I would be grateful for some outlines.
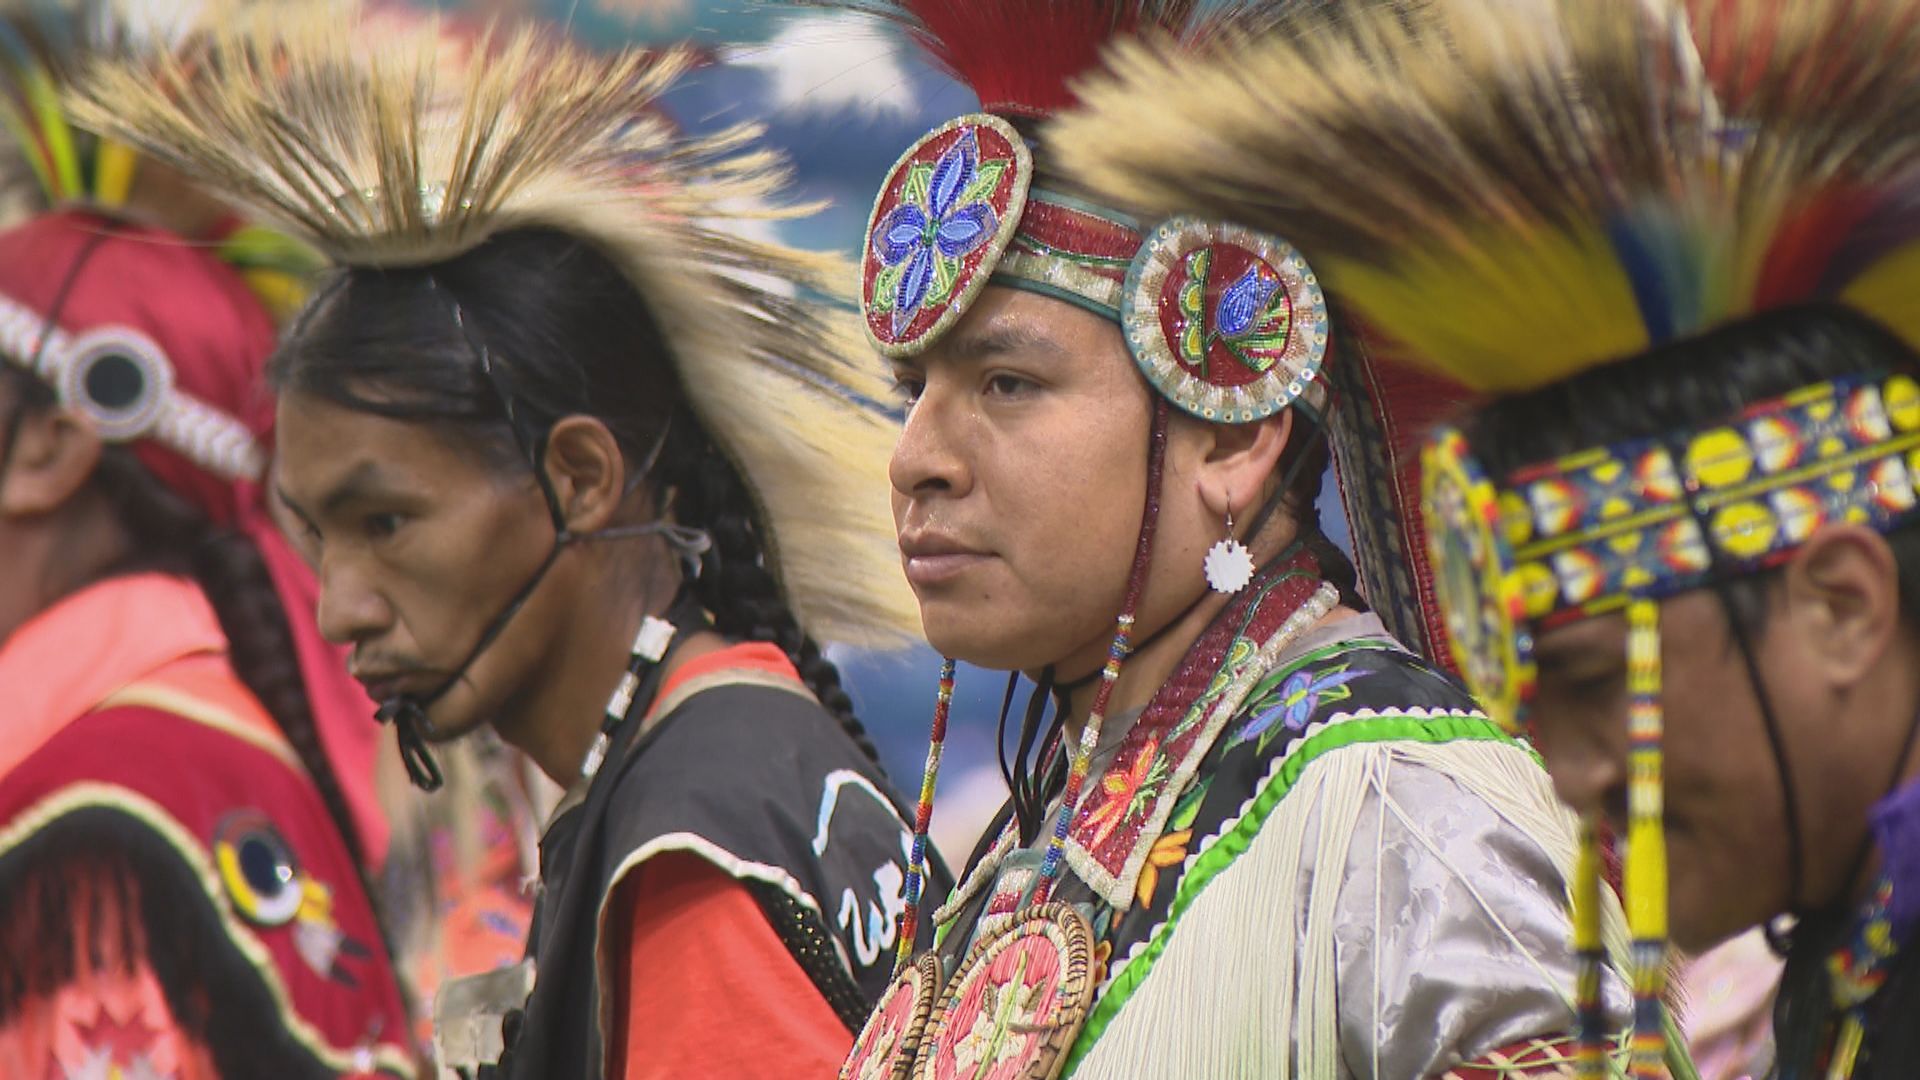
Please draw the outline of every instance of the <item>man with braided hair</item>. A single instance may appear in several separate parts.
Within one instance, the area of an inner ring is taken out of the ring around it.
[[[20,174],[50,208],[0,231],[0,670],[0,1076],[411,1077],[416,1066],[401,994],[361,871],[382,859],[386,830],[371,795],[371,710],[315,629],[312,576],[269,517],[264,486],[272,435],[262,373],[276,333],[267,299],[296,285],[273,254],[292,250],[118,145],[79,138],[50,110],[13,112],[30,125]],[[9,51],[4,80],[9,106],[41,96],[63,53]],[[42,25],[7,23],[8,38]]]
[[[883,378],[821,308],[782,293],[828,286],[836,262],[725,232],[730,214],[782,218],[775,161],[739,150],[739,131],[702,139],[678,134],[652,104],[688,61],[679,52],[590,54],[532,28],[469,41],[444,40],[432,25],[381,25],[379,48],[361,49],[351,10],[269,6],[212,39],[191,63],[104,69],[79,106],[81,114],[301,234],[336,263],[272,363],[281,438],[278,491],[302,525],[319,569],[321,629],[353,650],[351,668],[395,728],[410,771],[425,788],[439,781],[430,745],[488,725],[570,791],[546,828],[529,965],[442,990],[436,1038],[443,1068],[537,1078],[827,1075],[886,982],[902,909],[910,833],[816,636],[876,644],[905,641],[914,617],[888,534],[881,472],[891,425],[854,401],[884,394]]]

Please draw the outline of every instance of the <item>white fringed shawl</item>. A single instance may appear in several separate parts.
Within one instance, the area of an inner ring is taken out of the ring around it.
[[[1373,845],[1376,858],[1389,814],[1473,897],[1485,918],[1488,943],[1504,939],[1527,957],[1537,979],[1557,993],[1564,1007],[1563,1029],[1572,1023],[1571,963],[1565,933],[1544,947],[1559,951],[1548,963],[1531,953],[1502,915],[1503,896],[1485,895],[1421,828],[1422,814],[1435,808],[1404,805],[1393,796],[1394,772],[1421,768],[1441,773],[1544,851],[1560,878],[1540,885],[1564,897],[1576,850],[1575,818],[1556,800],[1545,772],[1525,749],[1508,743],[1470,740],[1433,744],[1405,741],[1362,743],[1328,751],[1308,765],[1262,825],[1248,817],[1256,799],[1189,855],[1187,870],[1244,821],[1242,853],[1207,882],[1183,881],[1198,889],[1176,921],[1155,930],[1161,946],[1156,959],[1146,942],[1112,967],[1116,978],[1128,964],[1152,963],[1145,976],[1109,1016],[1098,1012],[1082,1038],[1084,1055],[1070,1075],[1081,1079],[1123,1077],[1274,1080],[1385,1076],[1391,1066],[1376,1041],[1367,1060],[1348,1060],[1340,1036],[1342,1014],[1359,1008],[1338,983],[1338,943],[1354,905],[1338,903],[1355,846]],[[1618,959],[1626,956],[1626,928],[1617,904],[1611,904],[1604,920],[1609,948]],[[1372,903],[1375,918],[1412,898],[1388,893],[1375,876]],[[1385,1002],[1373,1001],[1371,1029],[1378,1033]],[[1358,836],[1359,823],[1371,816],[1381,827]],[[1283,757],[1276,760],[1264,788],[1280,777]],[[1496,1046],[1460,1047],[1464,1053],[1482,1053]],[[1379,815],[1362,813],[1370,800],[1379,803]],[[1515,1038],[1549,1033],[1536,1030],[1509,1033]],[[1382,958],[1377,949],[1371,959],[1376,975]],[[1303,738],[1288,756],[1312,742]]]

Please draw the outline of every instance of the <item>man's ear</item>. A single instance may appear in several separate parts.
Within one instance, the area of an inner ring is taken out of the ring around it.
[[[1241,523],[1265,500],[1269,482],[1278,483],[1277,466],[1293,432],[1293,411],[1289,408],[1268,419],[1246,424],[1205,424],[1212,441],[1197,468],[1196,482],[1201,499],[1209,512],[1223,519],[1230,515]]]
[[[13,444],[4,475],[0,475],[0,512],[14,518],[49,514],[67,503],[83,488],[98,466],[105,445],[92,425],[79,415],[57,406],[18,413],[14,419]]]
[[[1835,689],[1848,689],[1872,671],[1894,644],[1899,622],[1899,570],[1887,538],[1864,525],[1837,523],[1818,528],[1783,567],[1784,612],[1803,649]]]
[[[577,535],[594,532],[612,525],[625,493],[626,463],[615,437],[603,422],[590,416],[574,415],[563,418],[550,430],[544,462],[553,493],[569,530]]]

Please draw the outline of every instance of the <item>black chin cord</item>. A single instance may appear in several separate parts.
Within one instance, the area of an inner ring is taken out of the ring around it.
[[[1746,669],[1763,721],[1763,726],[1780,783],[1788,843],[1789,907],[1796,914],[1803,910],[1801,891],[1805,869],[1804,848],[1795,782],[1781,727],[1759,665],[1756,649],[1726,582],[1716,582],[1714,591],[1720,602]],[[1771,920],[1764,929],[1770,948],[1783,957],[1791,947],[1791,933]]]
[[[1045,813],[1051,778],[1047,767],[1061,736],[1067,711],[1054,680],[1054,668],[1050,665],[1043,669],[1029,698],[1021,724],[1017,752],[1010,763],[1006,757],[1005,732],[1019,673],[1010,675],[997,730],[998,751],[1002,773],[1010,790],[1022,846],[1031,843],[1037,836]],[[1040,748],[1039,761],[1033,761],[1036,743]],[[1054,707],[1049,722],[1048,707],[1051,703]]]
[[[492,620],[455,670],[436,688],[424,695],[398,695],[380,704],[375,718],[394,725],[398,747],[411,783],[428,793],[442,788],[445,778],[430,749],[427,710],[462,680],[475,662],[501,635],[557,561],[563,549],[576,541],[596,541],[661,534],[688,565],[691,576],[698,576],[699,558],[712,544],[706,533],[665,520],[577,534],[570,531],[556,493],[544,470],[544,440],[516,406],[517,399],[506,372],[495,366],[489,350],[469,323],[458,300],[430,277],[429,286],[445,299],[454,324],[470,348],[485,379],[505,413],[511,433],[530,464],[555,531],[553,543],[541,563]],[[649,474],[663,451],[672,425],[667,423],[637,473],[636,478]]]
[[[399,695],[381,704],[376,716],[380,722],[394,724],[398,746],[410,780],[423,791],[437,791],[443,784],[443,775],[430,750],[428,709],[458,683],[486,649],[494,643],[521,610],[567,546],[572,543],[632,538],[656,534],[666,536],[670,546],[697,569],[699,556],[712,543],[706,533],[664,520],[646,524],[611,528],[579,535],[559,527],[547,556],[490,623],[453,673],[436,688],[424,695]]]
[[[423,695],[397,695],[382,703],[375,716],[382,723],[391,723],[395,728],[397,744],[410,781],[423,791],[432,792],[443,786],[444,776],[431,751],[427,733],[432,729],[425,712],[460,682],[485,650],[493,644],[525,604],[557,560],[564,547],[575,538],[563,530],[557,533],[548,553],[534,572],[492,620],[455,670],[438,687]]]
[[[1698,539],[1709,560],[1709,577],[1749,676],[1749,680],[1761,712],[1763,725],[1780,783],[1788,844],[1790,909],[1797,913],[1802,909],[1800,898],[1804,868],[1804,847],[1795,784],[1780,725],[1758,661],[1758,655],[1730,588],[1737,568],[1730,565],[1716,544],[1709,516],[1699,504],[1697,483],[1689,478],[1682,486],[1682,498],[1696,527]],[[1770,948],[1783,957],[1791,946],[1787,933],[1771,921],[1764,929]],[[1673,440],[1664,441],[1665,448],[1672,462],[1684,462],[1686,448]]]

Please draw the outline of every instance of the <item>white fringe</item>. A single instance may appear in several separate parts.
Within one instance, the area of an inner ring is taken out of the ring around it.
[[[1396,760],[1433,769],[1455,780],[1540,845],[1566,880],[1570,880],[1576,841],[1574,816],[1557,803],[1546,775],[1526,752],[1508,744],[1466,741],[1436,745],[1396,742],[1350,746],[1327,754],[1308,766],[1246,851],[1197,895],[1152,968],[1073,1073],[1075,1080],[1148,1077],[1217,1080],[1329,1080],[1358,1070],[1343,1062],[1339,1038],[1335,943],[1337,900],[1363,804],[1371,792],[1383,795],[1382,817],[1405,812],[1384,797],[1388,772]],[[1618,961],[1626,957],[1626,927],[1615,901],[1605,913],[1608,945]],[[1309,880],[1304,934],[1297,929],[1301,901],[1291,883]],[[1490,904],[1486,912],[1499,933],[1512,935]],[[1311,863],[1303,857],[1310,823],[1316,833]]]

